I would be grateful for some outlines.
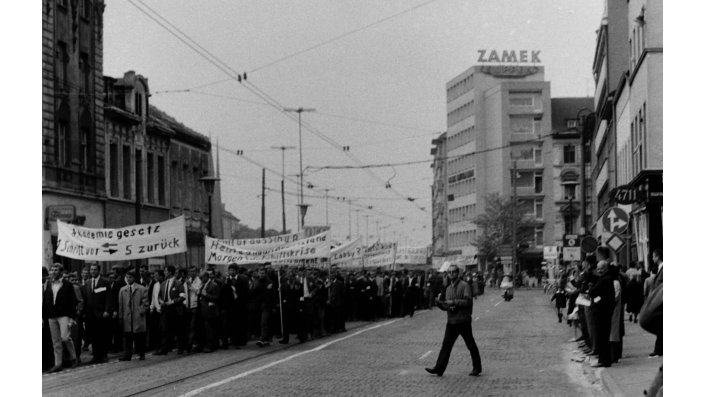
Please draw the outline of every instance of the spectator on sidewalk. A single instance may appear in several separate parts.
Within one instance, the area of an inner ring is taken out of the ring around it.
[[[661,249],[655,249],[652,254],[652,259],[656,267],[657,272],[653,280],[653,284],[650,288],[644,306],[644,313],[640,323],[643,327],[656,335],[656,339],[653,352],[648,357],[663,356],[663,339],[662,316],[663,260],[663,253]],[[650,324],[654,324],[650,331],[648,327],[644,327],[645,324]],[[647,309],[649,318],[644,318],[647,314]]]
[[[636,267],[636,263],[632,262],[629,269],[627,270],[626,274],[628,278],[626,289],[626,293],[623,295],[626,303],[626,310],[629,314],[629,322],[638,322],[638,317],[643,301],[643,281],[641,277],[641,272]]]
[[[624,303],[622,299],[626,283],[625,277],[622,277],[618,266],[611,265],[609,267],[609,271],[612,278],[615,292],[615,301],[611,321],[610,341],[612,362],[617,363],[622,356],[623,338],[625,332],[624,327]]]
[[[595,284],[591,286],[588,293],[593,299],[591,308],[594,313],[595,327],[595,337],[597,344],[598,362],[593,364],[594,367],[610,367],[612,363],[610,344],[611,321],[614,308],[615,298],[615,293],[613,279],[609,272],[609,266],[606,260],[602,260],[598,262],[596,271],[598,278]]]

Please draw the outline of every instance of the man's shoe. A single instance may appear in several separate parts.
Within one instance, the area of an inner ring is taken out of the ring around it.
[[[264,346],[264,343],[261,341],[257,341],[256,344],[257,346],[262,347]]]
[[[287,344],[289,343],[288,339],[282,339],[278,341],[280,342],[278,343],[283,344]]]
[[[141,354],[140,353],[139,358],[140,361],[145,360],[145,354]]]
[[[58,372],[62,370],[62,367],[60,366],[54,366],[46,373],[54,373]]]
[[[203,353],[210,353],[214,351],[209,348],[204,348],[203,351]]]
[[[473,369],[469,374],[469,376],[479,376],[481,372],[481,370],[475,369]]]
[[[119,361],[131,361],[131,357],[125,356],[123,356],[119,358]]]
[[[80,362],[80,361],[77,357],[77,359],[71,361],[69,368],[74,368],[78,366]]]
[[[177,355],[182,355],[184,354],[184,350],[180,349],[177,350]]]
[[[104,360],[106,359],[98,358],[94,358],[88,363],[91,364],[100,364],[106,361]]]
[[[443,375],[442,372],[440,372],[434,368],[425,368],[426,371],[430,374],[436,375],[440,377],[441,376]]]
[[[153,354],[156,355],[166,355],[167,353],[167,351],[163,349],[157,351]]]

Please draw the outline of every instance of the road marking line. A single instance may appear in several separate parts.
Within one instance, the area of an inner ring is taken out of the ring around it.
[[[194,396],[208,390],[247,376],[256,373],[306,354],[319,351],[331,345],[358,335],[381,327],[389,325],[400,320],[401,319],[396,319],[372,326],[326,343],[312,349],[300,352],[276,361],[270,363],[222,380],[202,387],[181,395],[180,397],[189,397]]]
[[[497,304],[494,305],[495,307],[499,305],[501,303],[502,303],[501,299],[498,303],[497,301]]]
[[[432,350],[429,350],[420,357],[419,360],[422,360],[432,353]]]

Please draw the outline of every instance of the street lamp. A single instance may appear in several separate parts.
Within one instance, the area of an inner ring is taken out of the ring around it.
[[[271,146],[272,149],[280,149],[282,152],[282,174],[281,187],[282,209],[282,218],[283,226],[282,233],[285,234],[286,232],[286,226],[285,203],[285,193],[284,189],[285,169],[285,151],[288,149],[293,149],[296,147],[290,146]]]
[[[213,195],[216,182],[220,181],[220,178],[213,176],[206,176],[199,179],[199,181],[203,183],[204,188],[208,196],[208,213],[209,211],[208,220],[208,234],[213,235],[212,228],[212,195]]]
[[[299,178],[299,214],[300,218],[299,225],[300,229],[303,228],[303,221],[305,213],[305,208],[303,202],[303,177],[302,154],[301,112],[312,112],[316,110],[312,108],[306,108],[300,107],[296,109],[290,108],[284,108],[284,112],[294,112],[298,113],[299,135],[299,163],[300,167]]]

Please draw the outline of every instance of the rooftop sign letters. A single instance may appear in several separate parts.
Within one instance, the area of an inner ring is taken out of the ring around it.
[[[482,63],[537,63],[541,63],[539,56],[541,51],[531,50],[532,51],[524,50],[517,51],[513,50],[502,50],[500,55],[500,51],[492,49],[493,50],[481,49],[477,51],[479,55],[477,62]]]

